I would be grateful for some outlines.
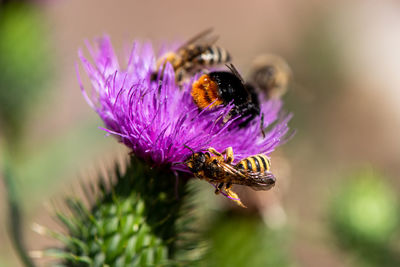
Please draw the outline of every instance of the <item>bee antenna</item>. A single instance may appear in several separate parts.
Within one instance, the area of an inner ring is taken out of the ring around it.
[[[173,165],[173,166],[181,164],[184,164],[186,162],[176,162],[171,164]]]
[[[231,63],[229,64],[225,64],[228,69],[237,77],[241,80],[241,81],[244,85],[244,80],[235,66]]]
[[[187,148],[194,154],[195,153],[193,149],[184,144],[183,146],[186,148]]]

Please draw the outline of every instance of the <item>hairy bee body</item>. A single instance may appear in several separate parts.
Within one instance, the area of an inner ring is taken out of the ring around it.
[[[230,62],[231,58],[230,54],[222,47],[214,45],[216,37],[208,36],[211,30],[207,30],[192,38],[174,52],[169,52],[158,59],[156,64],[157,70],[161,68],[164,69],[167,62],[170,62],[175,72],[176,81],[179,83],[194,74],[204,69]],[[157,73],[153,73],[151,78],[155,79],[157,77]]]
[[[257,93],[251,85],[244,84],[240,77],[236,74],[232,72],[218,71],[202,75],[199,79],[192,84],[191,94],[194,102],[199,109],[212,108],[222,105],[226,105],[233,103],[234,107],[229,116],[229,118],[238,114],[248,118],[240,124],[241,128],[245,126],[254,118],[260,114],[260,106]]]
[[[205,46],[198,46],[198,45],[192,48],[188,47],[186,52],[190,55],[188,56],[184,55],[178,61],[181,63],[173,67],[176,74],[176,80],[179,82],[183,80],[187,77],[192,75],[202,70],[207,69],[214,66],[224,64],[231,60],[230,54],[224,49],[220,47],[215,45]]]
[[[232,147],[229,147],[221,153],[210,147],[206,153],[200,152],[194,153],[187,159],[185,163],[189,169],[197,178],[205,180],[215,185],[217,193],[225,191],[228,197],[234,201],[239,205],[244,207],[236,193],[232,191],[232,185],[235,184],[248,186],[256,190],[268,190],[274,186],[275,182],[275,178],[270,172],[270,160],[265,155],[261,154],[256,155],[240,160],[235,166],[232,163],[234,159]]]
[[[268,99],[273,98],[280,98],[287,92],[290,81],[292,74],[292,72],[288,64],[282,57],[272,54],[265,54],[257,57],[254,61],[251,68],[250,75],[250,83],[259,89],[265,94]]]

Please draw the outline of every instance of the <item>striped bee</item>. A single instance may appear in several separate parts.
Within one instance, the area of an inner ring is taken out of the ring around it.
[[[249,186],[255,190],[268,190],[275,185],[275,178],[270,171],[270,166],[271,166],[269,158],[262,154],[255,155],[241,160],[235,165],[232,164],[234,160],[233,151],[232,147],[229,147],[220,153],[210,146],[205,153],[201,152],[195,152],[189,148],[193,153],[185,162],[186,165],[193,174],[199,179],[203,179],[214,185],[216,189],[215,194],[222,193],[240,206],[245,207],[236,193],[232,189],[233,184]]]
[[[269,158],[263,154],[256,154],[258,155],[251,156],[247,158],[243,159],[238,163],[235,166],[237,169],[242,170],[245,172],[261,173],[268,172],[270,169],[271,163]]]
[[[180,83],[197,72],[210,67],[230,62],[231,58],[230,54],[224,49],[218,46],[214,45],[218,38],[217,36],[210,36],[212,29],[208,29],[193,37],[187,41],[175,51],[168,52],[162,56],[157,60],[156,67],[157,71],[162,67],[161,74],[163,73],[166,63],[170,62],[175,72],[176,83]],[[151,77],[154,81],[157,77],[157,73],[158,72],[154,72]]]

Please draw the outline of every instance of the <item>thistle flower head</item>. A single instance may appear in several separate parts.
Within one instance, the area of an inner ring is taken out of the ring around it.
[[[166,64],[162,78],[154,81],[151,77],[156,68],[156,60],[151,44],[135,42],[130,53],[126,58],[127,62],[126,67],[121,67],[108,37],[104,37],[97,41],[95,49],[90,44],[86,44],[93,60],[93,65],[79,50],[79,56],[83,66],[91,81],[91,90],[84,90],[81,80],[80,82],[82,91],[88,103],[99,115],[105,124],[104,130],[108,133],[117,137],[123,143],[130,148],[136,156],[143,159],[153,166],[168,166],[174,170],[188,171],[185,166],[173,163],[184,162],[192,153],[188,147],[197,152],[212,147],[220,151],[228,147],[232,147],[237,159],[260,153],[268,154],[284,141],[288,130],[287,123],[291,116],[279,116],[282,104],[280,100],[271,100],[261,103],[261,111],[264,115],[264,126],[271,126],[264,137],[260,131],[261,115],[253,120],[245,128],[239,127],[240,121],[244,118],[236,117],[226,123],[222,122],[232,109],[231,105],[200,111],[194,103],[190,94],[191,85],[196,77],[179,86],[175,82],[175,73],[170,64]]]

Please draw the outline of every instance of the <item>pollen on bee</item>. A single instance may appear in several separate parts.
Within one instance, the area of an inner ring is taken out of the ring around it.
[[[219,98],[218,91],[218,85],[213,81],[210,78],[207,74],[205,74],[200,77],[197,81],[193,83],[191,93],[193,99],[196,105],[201,109],[203,109],[207,107],[212,103],[211,107],[209,108],[214,107],[223,104],[223,101]]]

